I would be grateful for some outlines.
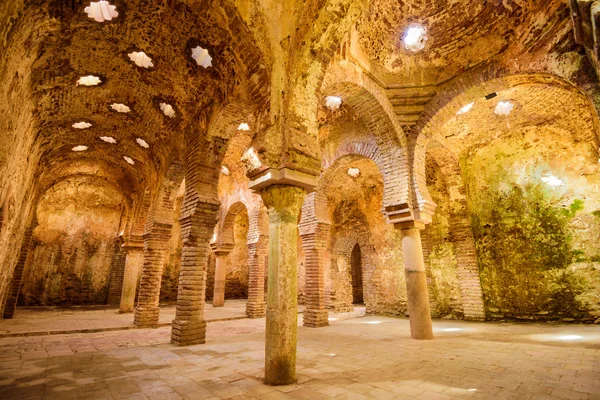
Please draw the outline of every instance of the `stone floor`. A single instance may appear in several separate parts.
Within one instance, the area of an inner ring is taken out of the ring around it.
[[[410,340],[408,320],[375,316],[359,317],[333,315],[330,327],[316,329],[300,327],[298,334],[298,384],[281,387],[269,387],[262,383],[264,356],[264,320],[243,319],[209,323],[206,344],[181,348],[170,344],[170,328],[128,330],[97,333],[0,338],[0,399],[182,399],[437,399],[463,398],[482,399],[600,399],[600,327],[593,325],[559,325],[433,321],[436,337],[433,341]]]
[[[33,335],[75,332],[86,332],[116,330],[133,329],[133,313],[119,314],[118,308],[102,306],[56,308],[52,307],[18,308],[13,319],[5,320],[0,320],[0,337],[19,335]],[[245,312],[246,300],[227,300],[224,307],[214,308],[211,304],[207,304],[205,310],[205,318],[209,321],[218,321],[223,320],[245,318]],[[170,305],[161,306],[159,322],[161,326],[170,325],[175,316],[175,305]]]

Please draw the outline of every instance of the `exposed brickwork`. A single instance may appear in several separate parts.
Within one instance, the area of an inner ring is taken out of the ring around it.
[[[109,285],[107,303],[109,305],[119,305],[121,301],[121,295],[127,255],[127,251],[123,247],[123,240],[121,236],[115,244],[115,247],[111,264],[110,278]]]
[[[158,327],[160,290],[165,252],[168,247],[168,243],[171,233],[172,225],[155,222],[149,227],[149,231],[143,235],[144,241],[144,262],[141,279],[137,305],[135,309],[134,320],[134,324],[141,327]]]
[[[472,320],[485,320],[485,314],[482,291],[478,268],[476,251],[470,221],[466,215],[453,215],[450,220],[452,229],[451,231],[452,241],[456,249],[456,257],[459,268],[458,270],[460,289],[462,296],[462,304],[465,319]]]
[[[324,253],[326,253],[330,229],[330,223],[316,222],[314,228],[310,229],[312,232],[306,233],[300,235],[305,256],[305,310],[303,314],[303,326],[314,327],[328,326],[328,313],[325,307],[324,273],[325,263]],[[308,195],[304,205],[311,201]]]
[[[248,293],[248,301],[246,307],[246,315],[250,318],[261,318],[265,316],[265,310],[266,306],[265,297],[265,272],[267,271],[268,255],[268,237],[262,235],[253,243],[248,243],[248,262],[249,270]]]
[[[8,319],[13,317],[16,309],[17,301],[19,294],[22,281],[23,272],[26,267],[30,252],[33,246],[33,240],[32,240],[34,225],[32,224],[26,229],[21,248],[21,250],[18,261],[16,266],[15,266],[4,309],[3,318]]]
[[[180,220],[183,244],[179,280],[176,315],[172,325],[171,342],[179,346],[205,343],[206,323],[204,319],[204,309],[206,294],[207,264],[211,251],[209,243],[214,233],[219,207],[217,188],[219,170],[226,148],[226,140],[214,138],[210,142],[202,136],[206,126],[201,126],[201,131],[191,127],[185,134],[184,165],[185,169],[186,189]],[[205,114],[200,121],[209,120]]]

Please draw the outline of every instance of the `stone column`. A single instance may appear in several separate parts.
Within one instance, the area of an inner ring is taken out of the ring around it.
[[[226,270],[227,258],[231,251],[230,247],[228,246],[215,247],[211,246],[216,258],[215,265],[215,271],[213,293],[213,298],[212,307],[220,307],[224,306],[225,289],[226,279]]]
[[[214,227],[217,221],[217,214],[219,206],[218,202],[202,202],[187,205],[184,209],[192,208],[191,213],[185,215],[180,219],[183,243],[176,312],[176,316],[172,324],[171,343],[181,346],[186,345],[200,344],[205,342],[206,326],[204,315],[207,269],[207,263],[210,250],[209,243],[214,231]]]
[[[3,318],[8,319],[13,318],[22,281],[23,270],[26,268],[29,255],[33,246],[33,242],[32,238],[34,229],[36,225],[32,224],[26,229],[23,240],[18,261],[15,267],[6,300],[3,316]]]
[[[401,229],[403,255],[406,278],[408,309],[412,339],[433,339],[432,325],[429,300],[428,296],[427,281],[421,240],[420,229],[415,227]]]
[[[269,215],[269,240],[268,285],[266,320],[265,373],[265,383],[275,385],[284,385],[294,383],[296,379],[297,310],[297,226],[299,214],[306,192],[300,187],[284,185],[272,185],[262,190],[261,195]]]
[[[246,314],[250,319],[261,318],[265,316],[265,302],[264,279],[266,259],[266,255],[268,244],[268,238],[261,236],[256,243],[248,243],[248,263],[249,271],[248,294],[248,301],[246,307]]]
[[[328,312],[325,307],[324,278],[324,252],[325,254],[330,228],[330,224],[316,221],[314,231],[301,236],[303,246],[305,251],[306,287],[306,308],[303,314],[303,325],[309,327],[319,327],[328,326]]]
[[[154,221],[148,232],[143,235],[144,241],[144,260],[137,305],[134,316],[134,324],[140,327],[158,327],[159,315],[159,306],[160,290],[163,268],[163,260],[171,235],[172,225],[155,222]]]
[[[120,300],[120,306],[119,313],[125,313],[134,311],[135,299],[139,277],[143,267],[144,261],[144,251],[142,243],[134,242],[130,242],[123,247],[123,250],[126,254],[125,265],[121,295]]]

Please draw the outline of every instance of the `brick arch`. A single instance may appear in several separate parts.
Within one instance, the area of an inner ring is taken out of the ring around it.
[[[225,215],[217,236],[217,242],[219,246],[231,246],[235,245],[234,240],[234,225],[235,219],[239,213],[246,213],[250,222],[250,216],[246,205],[243,202],[239,201],[232,204],[227,210],[224,214]]]
[[[347,232],[336,240],[332,250],[331,266],[332,272],[338,268],[337,262],[340,257],[344,258],[347,268],[345,272],[351,267],[351,256],[354,248],[357,244],[361,251],[361,268],[363,283],[363,296],[367,312],[371,312],[373,304],[375,300],[376,289],[373,280],[375,268],[373,260],[375,252],[375,247],[369,242],[369,230],[364,226],[359,232],[353,230]],[[335,298],[334,289],[330,288],[330,301],[333,307],[337,311],[351,311],[353,308],[351,302],[343,301],[336,305],[339,300]]]
[[[414,219],[411,197],[408,155],[408,142],[403,130],[398,122],[392,107],[383,89],[356,67],[347,64],[335,63],[330,66],[324,78],[321,91],[324,96],[338,96],[342,98],[343,105],[350,107],[362,118],[373,136],[378,147],[383,167],[381,171],[384,178],[384,211],[390,223],[410,221]]]
[[[384,185],[384,198],[385,196],[385,184],[392,184],[386,180],[386,175],[382,172],[385,160],[381,155],[376,145],[370,141],[360,142],[353,141],[344,143],[334,152],[337,155],[328,160],[323,160],[323,165],[327,165],[327,168],[321,175],[315,192],[308,195],[302,210],[303,220],[308,221],[312,219],[318,222],[331,224],[327,203],[327,187],[333,178],[331,172],[349,165],[357,159],[367,159],[372,161],[378,169],[381,174]],[[301,222],[300,227],[301,234],[307,229],[306,222]]]
[[[227,140],[231,139],[235,135],[241,132],[237,130],[239,124],[244,122],[249,124],[251,131],[255,131],[253,125],[256,121],[254,117],[255,108],[249,100],[238,98],[228,103],[217,107],[212,117],[208,127],[208,137],[218,137]]]
[[[426,185],[425,166],[427,149],[433,146],[443,146],[447,151],[453,152],[445,139],[436,133],[436,128],[444,124],[450,118],[454,117],[461,108],[475,99],[483,97],[491,93],[507,90],[516,86],[530,84],[547,85],[577,92],[586,99],[591,109],[595,109],[593,104],[588,95],[580,88],[558,76],[538,71],[530,73],[522,72],[513,74],[496,65],[491,65],[487,67],[463,74],[446,85],[428,104],[420,119],[409,135],[409,162],[412,172],[414,192],[414,202],[418,204],[434,204]],[[596,133],[600,125],[596,114],[594,121]],[[596,134],[596,141],[598,141],[598,133]]]

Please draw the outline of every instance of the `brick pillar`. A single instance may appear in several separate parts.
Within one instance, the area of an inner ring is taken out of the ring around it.
[[[265,316],[265,273],[265,269],[268,247],[268,240],[265,236],[261,235],[256,243],[248,243],[248,262],[249,272],[248,295],[248,301],[246,307],[246,315],[250,318],[261,318]]]
[[[125,313],[134,311],[135,297],[141,272],[143,270],[144,258],[144,249],[143,240],[140,236],[134,238],[130,238],[128,242],[123,246],[123,250],[126,256],[122,288],[120,299],[120,306],[119,313]]]
[[[433,339],[432,325],[429,300],[428,295],[427,283],[421,238],[420,229],[415,227],[401,229],[403,256],[405,269],[407,290],[407,302],[412,339]]]
[[[280,185],[276,184],[262,190],[261,195],[269,215],[269,239],[268,284],[266,323],[265,368],[265,380],[266,384],[281,385],[291,384],[296,381],[297,311],[297,242],[298,220],[301,207],[306,193],[304,189],[294,186]]]
[[[134,316],[134,324],[140,327],[157,327],[159,319],[159,306],[160,290],[163,268],[163,260],[171,235],[172,225],[155,222],[153,222],[148,232],[143,235],[144,241],[144,262],[143,266],[137,305]]]
[[[215,228],[219,203],[203,202],[194,206],[196,210],[193,214],[180,218],[183,243],[176,312],[176,316],[172,324],[171,342],[179,346],[188,345],[205,343],[206,323],[204,316],[204,311],[206,291],[207,263],[209,255],[211,251],[209,243]]]
[[[467,216],[451,216],[450,222],[452,241],[456,250],[456,256],[458,267],[459,284],[463,303],[464,318],[468,320],[485,320],[485,314],[481,284],[475,245],[470,222]]]
[[[216,257],[215,264],[215,273],[213,289],[213,298],[212,307],[220,307],[224,306],[225,295],[226,273],[227,258],[234,246],[232,245],[222,245],[218,247],[211,245],[211,247]]]
[[[121,296],[125,266],[127,254],[126,250],[123,248],[124,242],[123,237],[119,236],[115,244],[111,265],[107,303],[109,305],[119,305],[121,300]]]
[[[21,285],[23,272],[28,263],[27,263],[33,244],[32,236],[35,225],[33,224],[26,229],[23,240],[18,261],[14,269],[13,275],[6,300],[4,311],[3,318],[8,319],[13,318]]]
[[[301,235],[302,243],[305,254],[305,267],[306,277],[305,286],[306,308],[303,314],[303,325],[309,327],[319,327],[328,326],[328,312],[325,307],[324,272],[324,253],[325,253],[330,230],[330,224],[321,222],[315,222],[314,232]]]

